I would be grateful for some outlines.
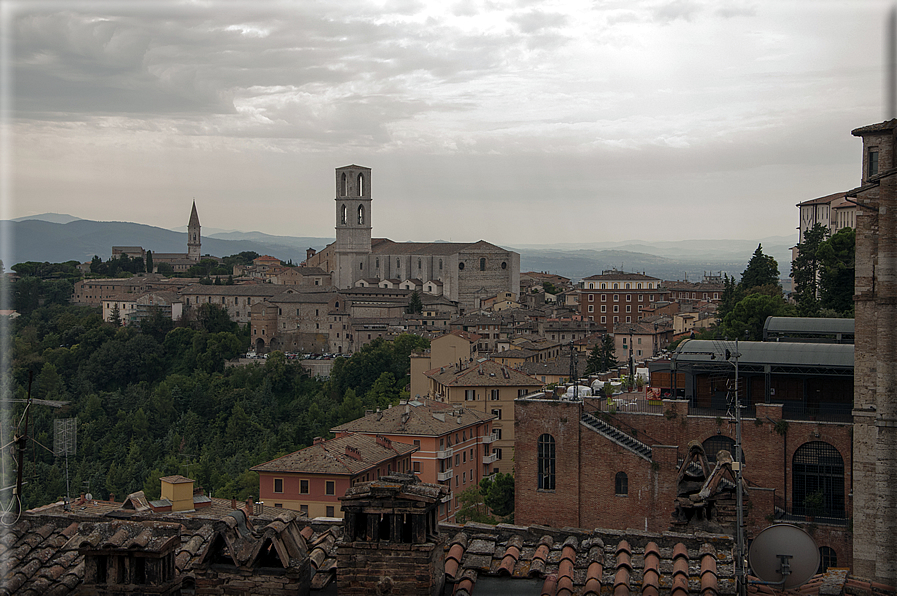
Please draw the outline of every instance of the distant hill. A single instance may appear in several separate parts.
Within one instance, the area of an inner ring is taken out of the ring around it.
[[[764,251],[778,260],[781,277],[786,278],[790,271],[790,248],[797,240],[787,237],[771,237],[758,240],[686,240],[674,242],[627,241],[623,242],[595,242],[579,244],[525,245],[510,248],[521,254],[521,271],[547,271],[577,280],[613,268],[626,271],[638,271],[667,280],[686,279],[698,281],[704,273],[725,272],[736,277],[744,270],[758,243],[762,243]],[[125,222],[101,222],[79,219],[69,215],[45,214],[41,216],[1,222],[3,234],[12,236],[13,262],[34,261],[60,262],[69,260],[88,261],[95,255],[108,260],[113,245],[138,246],[157,252],[186,252],[186,233],[140,224]],[[226,256],[245,251],[253,251],[296,263],[304,261],[307,247],[322,250],[333,238],[276,236],[258,232],[240,232],[230,231],[203,235],[202,254]],[[54,223],[48,219],[69,220]]]
[[[10,220],[16,222],[28,220],[36,220],[62,224],[68,223],[81,219],[67,214],[45,213],[43,214],[21,217]]]
[[[75,220],[63,224],[31,219],[20,221],[3,221],[3,234],[10,234],[12,238],[12,262],[37,261],[61,262],[72,260],[82,262],[91,260],[95,254],[105,260],[111,257],[111,246],[140,246],[154,252],[186,252],[186,234],[147,225],[124,222],[99,222],[88,220]],[[305,259],[305,249],[310,247],[320,250],[333,240],[325,238],[295,238],[292,245],[284,243],[248,240],[226,240],[205,236],[202,240],[202,253],[218,256],[226,256],[245,251],[253,251],[263,254],[269,254],[285,261],[292,259],[297,264]]]

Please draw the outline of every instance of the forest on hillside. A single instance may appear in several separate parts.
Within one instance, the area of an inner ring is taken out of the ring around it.
[[[249,343],[248,329],[231,322],[223,308],[207,305],[177,326],[161,314],[146,320],[138,327],[103,322],[98,309],[46,302],[12,322],[5,360],[13,365],[4,379],[3,394],[19,401],[27,398],[30,378],[32,398],[69,402],[61,409],[32,403],[24,475],[23,505],[26,509],[53,502],[66,494],[66,458],[53,455],[54,419],[77,417],[77,453],[67,459],[70,495],[90,492],[97,498],[122,497],[142,489],[151,498],[159,498],[159,477],[178,473],[192,478],[212,496],[244,498],[258,494],[258,477],[249,467],[309,445],[315,436],[328,436],[329,428],[364,415],[365,410],[397,403],[408,385],[410,351],[428,347],[428,340],[405,334],[392,341],[376,340],[349,358],[336,359],[329,380],[311,379],[298,362],[274,351],[266,360],[250,365],[225,367],[225,361],[245,351]],[[18,402],[3,412],[2,432],[4,488],[15,484],[15,470],[9,447],[16,430],[24,431],[24,403]],[[11,490],[2,493],[2,504],[9,510]]]

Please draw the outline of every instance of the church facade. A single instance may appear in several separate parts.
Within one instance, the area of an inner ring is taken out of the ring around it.
[[[335,241],[317,254],[310,250],[306,265],[320,268],[331,273],[334,285],[341,289],[376,286],[386,288],[412,285],[424,293],[442,296],[458,303],[462,312],[478,309],[482,301],[504,291],[519,295],[520,275],[519,254],[481,240],[473,243],[415,242],[398,243],[384,238],[372,238],[371,168],[350,165],[335,169]]]

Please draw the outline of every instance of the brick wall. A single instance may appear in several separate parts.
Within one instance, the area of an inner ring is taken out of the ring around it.
[[[374,594],[412,594],[437,596],[442,593],[444,582],[444,547],[441,541],[437,543],[413,544],[404,544],[373,542],[355,542],[339,544],[337,556],[337,590],[340,596],[370,596]],[[392,586],[390,591],[383,591],[388,584]]]

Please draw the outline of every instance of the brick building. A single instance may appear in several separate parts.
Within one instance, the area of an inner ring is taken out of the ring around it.
[[[481,359],[474,362],[458,364],[436,368],[426,373],[430,381],[428,397],[488,413],[496,417],[492,422],[494,439],[491,452],[495,457],[492,466],[492,472],[510,473],[513,468],[515,437],[515,418],[514,399],[541,389],[543,383],[530,376],[491,360]]]
[[[655,302],[669,299],[669,291],[663,288],[660,279],[643,274],[622,272],[615,270],[606,270],[602,274],[586,277],[580,283],[581,288],[580,311],[584,319],[598,323],[598,329],[603,328],[607,333],[612,333],[617,323],[632,323],[643,317],[642,310]]]
[[[347,434],[331,440],[316,439],[312,446],[250,468],[259,473],[260,486],[259,490],[260,500],[269,506],[297,511],[311,517],[342,517],[339,498],[355,483],[371,481],[394,472],[409,472],[412,468],[410,454],[417,450],[416,446],[390,440],[385,437]]]
[[[496,459],[490,448],[495,439],[492,433],[492,422],[495,416],[466,407],[428,400],[412,400],[383,411],[372,412],[361,418],[330,429],[338,438],[350,433],[384,437],[392,441],[413,445],[419,449],[411,454],[412,472],[421,482],[443,486],[448,490],[438,508],[439,521],[454,521],[456,510],[460,508],[459,494],[493,473],[492,466]]]

